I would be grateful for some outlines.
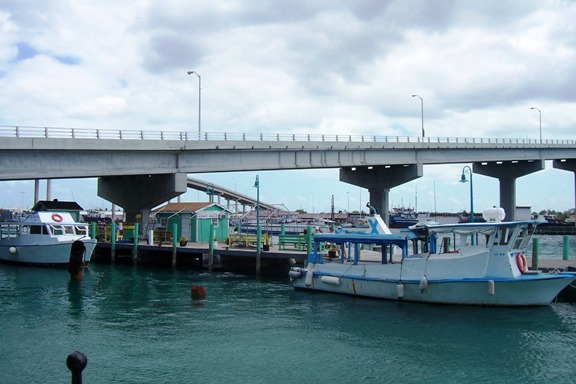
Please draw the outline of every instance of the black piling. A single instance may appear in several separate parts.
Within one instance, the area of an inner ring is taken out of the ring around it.
[[[83,276],[83,272],[85,267],[84,257],[86,250],[86,248],[83,242],[79,240],[73,242],[71,249],[68,266],[68,271],[72,279],[77,280],[81,280]]]
[[[70,354],[69,354],[66,360],[66,364],[68,368],[72,374],[72,379],[71,384],[82,384],[82,372],[87,365],[87,358],[82,352],[76,351]]]

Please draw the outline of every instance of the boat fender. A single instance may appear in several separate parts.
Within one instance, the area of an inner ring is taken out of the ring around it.
[[[292,281],[298,279],[302,277],[302,268],[298,267],[293,267],[289,272],[289,276]]]
[[[494,280],[489,280],[488,283],[488,294],[492,296],[495,294],[495,284]]]
[[[397,292],[397,295],[398,299],[402,299],[404,295],[404,285],[402,284],[397,284],[396,288]]]
[[[420,291],[422,294],[427,291],[428,285],[428,280],[426,276],[425,275],[420,279],[419,286]]]
[[[9,253],[12,254],[16,254],[17,252],[17,248],[15,247],[9,247]]]
[[[305,285],[308,287],[312,285],[313,277],[313,273],[314,263],[310,263],[306,271]]]
[[[321,280],[322,283],[330,285],[334,285],[336,286],[340,284],[340,280],[339,277],[333,276],[322,276],[320,280]]]
[[[516,255],[516,261],[518,268],[522,274],[527,272],[527,262],[525,257],[523,253],[521,252],[517,254]]]

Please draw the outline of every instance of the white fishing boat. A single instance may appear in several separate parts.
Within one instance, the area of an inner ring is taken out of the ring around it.
[[[314,251],[308,255],[308,263],[305,268],[293,267],[288,274],[295,288],[330,292],[385,299],[432,303],[472,305],[515,306],[547,305],[568,285],[576,278],[576,274],[568,272],[548,273],[528,270],[524,252],[539,221],[495,222],[439,225],[429,224],[395,234],[353,234],[347,233],[314,235]],[[328,259],[319,251],[318,243],[330,244],[340,250],[340,258]],[[378,245],[381,249],[380,254],[360,249],[363,244]],[[392,258],[392,249],[400,249],[398,260]],[[417,252],[419,242],[424,251]]]
[[[35,212],[22,221],[10,222],[0,222],[0,261],[20,264],[43,265],[65,265],[69,263],[72,248],[74,241],[81,241],[85,247],[85,253],[81,256],[86,266],[90,260],[96,244],[96,240],[90,238],[88,224],[75,222],[70,213],[60,212]]]

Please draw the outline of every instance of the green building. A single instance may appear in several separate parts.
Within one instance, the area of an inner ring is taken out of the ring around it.
[[[222,242],[228,238],[229,217],[230,211],[216,203],[210,202],[190,202],[186,203],[169,203],[152,211],[156,219],[154,238],[161,238],[163,234],[165,239],[172,238],[173,225],[176,224],[177,229],[176,238],[178,241],[182,238],[192,242],[208,242],[210,238],[210,225],[214,226],[214,231],[215,240]]]

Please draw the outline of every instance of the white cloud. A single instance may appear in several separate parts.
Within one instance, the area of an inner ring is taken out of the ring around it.
[[[545,139],[572,139],[576,116],[573,112],[576,95],[576,4],[562,1],[376,1],[341,3],[325,0],[304,4],[230,0],[204,1],[66,1],[58,2],[5,0],[0,7],[0,124],[85,127],[119,129],[197,131],[198,79],[185,73],[193,69],[202,75],[202,130],[213,132],[247,132],[418,136],[421,130],[420,101],[410,95],[417,94],[424,98],[424,122],[428,136],[473,137],[539,138],[539,121],[534,106],[542,110],[542,134]],[[273,174],[291,187],[275,190],[269,199],[283,199],[290,208],[324,209],[332,192],[340,205],[359,198],[352,187],[339,182],[336,170],[320,182],[320,173],[305,174],[301,170]],[[397,204],[418,187],[422,208],[431,210],[436,185],[436,207],[443,210],[466,208],[466,193],[446,179],[449,173],[458,173],[462,166],[426,167],[424,178],[394,189],[390,198]],[[575,205],[570,190],[549,198],[526,196],[518,195],[528,203],[562,205],[550,208],[566,209]],[[497,183],[479,176],[480,204],[491,204],[497,196]],[[560,180],[574,181],[568,173],[548,169],[537,176]],[[531,180],[536,175],[530,175],[518,181]]]

